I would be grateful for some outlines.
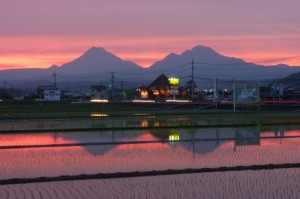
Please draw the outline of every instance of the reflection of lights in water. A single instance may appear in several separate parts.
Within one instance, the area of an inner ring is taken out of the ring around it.
[[[142,120],[144,121],[141,121],[140,127],[148,127],[149,125],[147,120]]]
[[[143,116],[147,118],[154,118],[156,117],[150,114],[144,113],[136,113],[132,115],[137,116]]]
[[[108,114],[102,113],[93,113],[92,112],[91,117],[108,117]]]
[[[92,103],[108,103],[108,100],[106,99],[93,99],[89,101]]]
[[[169,137],[169,141],[176,141],[180,140],[180,135],[178,134],[170,134]]]
[[[132,115],[139,116],[149,116],[149,114],[145,113],[137,113]]]
[[[140,103],[152,103],[156,101],[154,100],[132,100],[132,102],[137,103],[137,102]]]
[[[155,127],[159,127],[160,125],[160,123],[158,122],[154,122],[153,126]]]

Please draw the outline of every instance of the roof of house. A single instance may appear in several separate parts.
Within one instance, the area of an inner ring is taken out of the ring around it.
[[[170,87],[169,81],[166,75],[162,74],[154,80],[148,87],[149,88],[156,87],[160,88],[167,89]]]

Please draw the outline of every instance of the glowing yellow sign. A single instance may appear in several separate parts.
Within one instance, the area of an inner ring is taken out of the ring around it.
[[[177,78],[171,77],[173,78],[169,78],[169,81],[170,85],[177,86],[179,83],[179,79]]]

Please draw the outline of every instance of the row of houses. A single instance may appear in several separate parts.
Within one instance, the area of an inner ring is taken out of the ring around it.
[[[94,85],[87,89],[71,90],[61,90],[53,86],[41,86],[37,88],[37,96],[41,99],[48,100],[52,100],[56,101],[62,99],[60,98],[67,99],[87,100],[94,99],[104,99],[116,101],[121,101],[125,99],[135,99],[148,100],[163,101],[167,99],[210,99],[214,99],[213,96],[214,91],[200,91],[194,81],[190,80],[183,86],[179,87],[179,80],[175,78],[169,78],[165,75],[161,74],[149,85],[141,86],[132,90],[128,90],[125,92],[120,88],[113,88],[109,86],[101,85]],[[267,86],[260,86],[260,98],[268,100],[271,99],[300,99],[300,87],[295,87],[297,88],[290,87],[283,89],[277,89]],[[232,90],[219,90],[217,95],[219,99],[226,98],[232,98]]]
[[[119,88],[113,88],[102,85],[92,85],[89,89],[71,90],[66,91],[59,89],[54,86],[39,86],[36,91],[37,95],[40,99],[57,101],[62,98],[67,99],[80,99],[84,98],[84,100],[91,99],[107,99],[116,101],[120,101],[124,99],[129,97],[137,99],[149,99],[159,101],[169,98],[190,98],[192,89],[194,92],[194,96],[198,96],[198,87],[194,84],[188,84],[184,87],[178,87],[178,81],[176,85],[174,83],[170,83],[170,79],[166,75],[162,74],[154,80],[150,85],[146,86],[141,86],[135,89],[134,90],[132,95],[128,96],[128,93]]]

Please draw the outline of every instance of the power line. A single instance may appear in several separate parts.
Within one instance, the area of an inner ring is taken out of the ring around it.
[[[194,63],[199,64],[203,65],[201,64],[214,65],[256,65],[271,62],[283,61],[292,59],[299,58],[300,56],[300,55],[298,55],[296,56],[283,58],[271,59],[266,60],[262,60],[258,62],[253,63],[251,62],[241,62],[235,63],[237,62],[231,63],[222,63],[206,62],[196,62]]]
[[[275,62],[288,60],[295,59],[300,57],[300,55],[297,55],[297,56],[282,58],[267,60],[263,61],[255,62],[256,64],[259,63],[266,63]]]
[[[176,72],[174,71],[180,70],[180,71],[184,70],[183,67],[185,67],[189,66],[190,63],[183,63],[185,64],[178,65],[174,67],[158,70],[155,70],[151,68],[144,69],[146,70],[150,70],[148,71],[152,73],[144,73],[146,72],[138,73],[128,73],[120,72],[116,72],[116,74],[131,76],[150,76],[155,74],[164,73],[171,71]]]
[[[79,74],[69,75],[55,74],[58,76],[60,76],[64,78],[75,79],[86,79],[97,78],[105,76],[105,77],[109,75],[111,73],[99,73],[97,74],[98,73],[91,75],[87,76],[83,76]]]

